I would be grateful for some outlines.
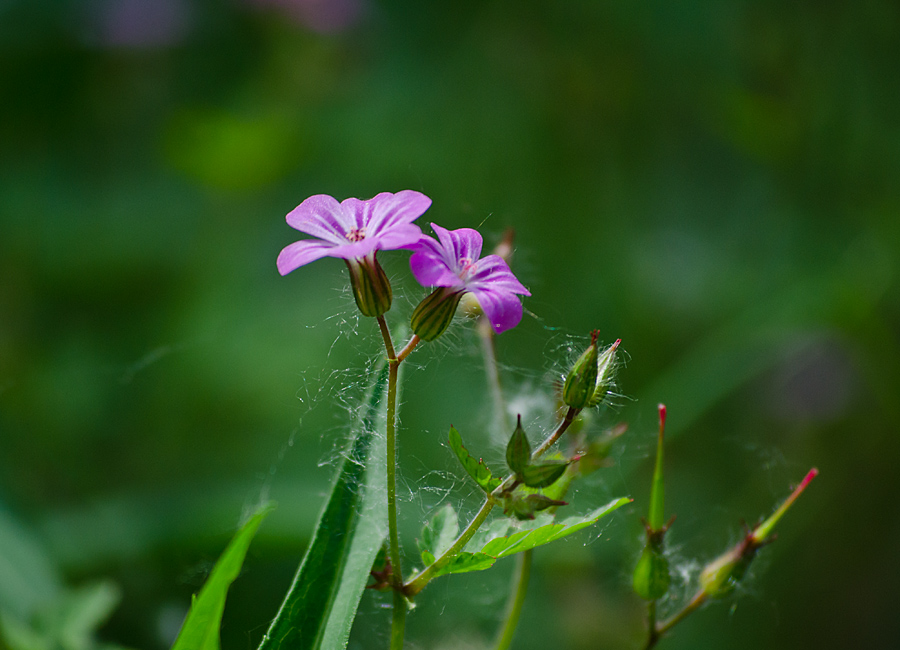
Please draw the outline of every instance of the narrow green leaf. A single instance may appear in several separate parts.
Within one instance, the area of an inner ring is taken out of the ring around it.
[[[526,434],[521,424],[521,416],[518,416],[517,425],[509,441],[506,452],[506,457],[507,463],[511,471],[517,475],[521,475],[531,461],[531,447]]]
[[[259,650],[311,650],[344,648],[371,568],[386,535],[386,454],[384,437],[375,435],[376,430],[383,430],[388,369],[384,365],[376,375],[362,412],[362,424],[339,471],[329,498],[321,514],[312,539],[291,586],[275,619],[260,644]]]
[[[273,508],[269,505],[264,505],[258,509],[236,534],[216,564],[199,594],[195,597],[181,630],[171,650],[219,650],[220,645],[219,632],[228,589],[239,573],[250,543],[262,521]]]
[[[527,486],[533,488],[543,488],[551,486],[554,483],[562,476],[568,466],[568,462],[564,461],[545,461],[545,462],[529,465],[524,468],[521,473],[523,483]]]
[[[459,534],[459,523],[457,514],[451,504],[446,504],[429,520],[423,528],[419,542],[419,547],[424,559],[424,553],[428,553],[433,557],[442,555],[452,544]]]
[[[481,459],[476,459],[470,455],[462,442],[461,436],[455,428],[451,427],[449,435],[449,440],[450,446],[456,456],[466,471],[477,483],[485,492],[490,493],[502,483],[502,479],[493,477],[492,472],[487,467]]]
[[[455,573],[483,570],[491,567],[497,559],[502,558],[547,544],[572,534],[595,523],[621,506],[631,502],[631,499],[622,497],[581,517],[569,517],[561,522],[541,525],[531,529],[521,530],[511,535],[491,537],[485,542],[485,536],[474,537],[466,547],[467,550],[453,557],[449,563],[438,572],[436,576]]]

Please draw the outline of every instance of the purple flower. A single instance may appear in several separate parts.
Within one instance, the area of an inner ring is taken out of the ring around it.
[[[405,190],[394,194],[384,192],[366,201],[350,198],[338,203],[332,196],[316,195],[307,199],[286,216],[288,224],[297,229],[318,238],[298,241],[284,248],[278,256],[277,265],[279,272],[284,275],[312,261],[328,256],[344,259],[348,266],[353,293],[358,307],[365,316],[379,317],[391,308],[392,291],[388,278],[376,260],[376,251],[412,247],[421,237],[421,228],[411,223],[430,207],[431,200],[419,192]]]
[[[420,192],[404,190],[395,194],[383,192],[368,200],[349,198],[341,202],[328,195],[316,195],[308,198],[286,216],[286,220],[291,227],[317,238],[298,241],[284,248],[278,256],[277,265],[279,272],[284,275],[306,264],[326,256],[358,261],[373,260],[376,250],[391,250],[411,247],[421,236],[421,229],[412,223],[430,207],[432,201]]]
[[[531,296],[530,292],[516,279],[506,262],[499,255],[489,255],[479,260],[483,243],[481,235],[475,230],[467,228],[450,231],[432,223],[432,228],[438,236],[439,242],[424,234],[419,240],[410,261],[411,270],[417,281],[424,286],[446,287],[445,295],[471,293],[478,301],[495,332],[500,333],[516,326],[522,318],[523,308],[517,295]]]

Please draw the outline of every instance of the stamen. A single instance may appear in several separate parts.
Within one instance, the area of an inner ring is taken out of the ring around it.
[[[352,229],[346,233],[346,237],[349,242],[354,243],[361,241],[365,239],[365,229],[361,228],[356,229]]]

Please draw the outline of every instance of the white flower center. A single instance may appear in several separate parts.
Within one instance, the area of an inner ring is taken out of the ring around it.
[[[346,233],[346,237],[349,242],[354,243],[361,241],[365,239],[365,228],[360,228],[358,229],[352,229]]]

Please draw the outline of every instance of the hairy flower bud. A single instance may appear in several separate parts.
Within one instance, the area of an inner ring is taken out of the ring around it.
[[[416,308],[411,317],[411,326],[415,334],[423,341],[431,341],[442,335],[452,321],[463,292],[449,287],[440,287],[425,298]]]
[[[363,315],[371,317],[377,317],[382,315],[390,309],[392,302],[392,291],[390,283],[385,273],[373,254],[365,258],[357,260],[346,260],[350,273],[351,285],[356,303]]]
[[[622,339],[617,339],[614,343],[601,354],[599,356],[597,360],[597,375],[593,393],[588,406],[597,406],[604,400],[610,387],[615,369],[615,364],[616,354]]]
[[[597,380],[598,364],[598,358],[597,343],[598,331],[594,330],[591,334],[591,344],[574,364],[566,379],[562,394],[564,403],[571,408],[582,409],[588,406],[593,397]]]

